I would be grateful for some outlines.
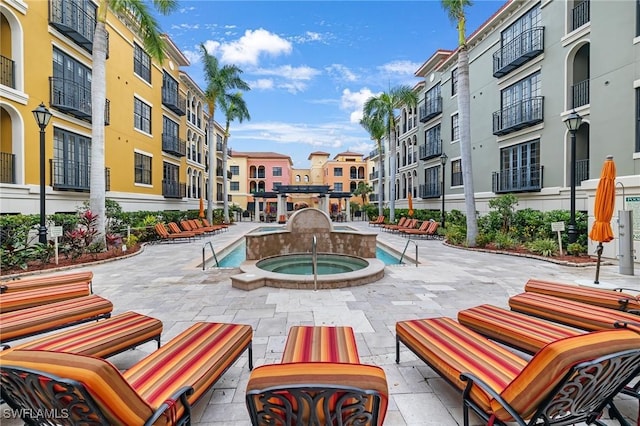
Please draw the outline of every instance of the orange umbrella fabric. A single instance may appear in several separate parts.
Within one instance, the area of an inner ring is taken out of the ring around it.
[[[412,217],[414,213],[413,207],[413,203],[412,196],[411,192],[409,192],[408,197],[408,213],[410,217]]]
[[[615,205],[615,186],[616,168],[612,156],[607,156],[602,168],[600,180],[596,189],[594,210],[595,220],[589,235],[590,239],[602,243],[612,241],[614,237],[610,222],[612,218]]]
[[[200,218],[204,218],[205,217],[204,204],[203,198],[200,198],[199,203],[200,201],[199,208],[199,216]]]

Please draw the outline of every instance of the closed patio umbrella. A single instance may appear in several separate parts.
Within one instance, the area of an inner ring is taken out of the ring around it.
[[[199,201],[199,216],[200,218],[204,218],[205,217],[204,204],[203,198],[201,197]]]
[[[594,210],[595,222],[594,222],[589,236],[592,241],[598,241],[596,274],[594,283],[599,284],[600,263],[603,250],[603,243],[611,241],[614,237],[610,222],[612,218],[615,205],[615,184],[616,170],[612,155],[608,155],[603,165],[599,182],[596,190]]]
[[[409,192],[408,197],[408,214],[411,218],[413,216],[414,212],[413,207],[413,203],[412,196],[411,192]]]

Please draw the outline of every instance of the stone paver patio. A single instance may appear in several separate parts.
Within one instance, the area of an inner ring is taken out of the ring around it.
[[[254,365],[280,362],[288,329],[294,325],[346,325],[354,328],[362,362],[381,366],[386,372],[390,390],[389,410],[384,425],[427,425],[450,426],[461,424],[461,396],[407,349],[402,348],[400,365],[395,363],[395,323],[400,320],[438,316],[455,316],[459,310],[483,303],[490,303],[505,307],[509,296],[522,292],[525,282],[532,277],[549,279],[571,283],[593,281],[596,267],[571,267],[530,259],[462,250],[445,246],[439,240],[416,240],[419,248],[419,266],[387,266],[384,278],[372,284],[335,290],[289,290],[264,287],[249,292],[232,288],[229,276],[240,272],[237,268],[202,271],[200,267],[204,243],[210,241],[218,253],[260,224],[241,221],[224,233],[189,243],[155,244],[147,246],[141,254],[126,259],[85,267],[94,273],[93,290],[114,302],[114,314],[132,310],[161,319],[164,324],[163,341],[170,339],[195,321],[233,322],[250,324],[254,330]],[[246,356],[242,357],[194,408],[194,425],[250,425],[243,398],[249,374]],[[600,273],[601,284],[640,289],[640,278],[618,274],[618,265],[604,265]],[[148,343],[138,348],[109,358],[118,367],[124,369],[155,349],[154,343]],[[394,233],[380,232],[377,241],[399,252],[405,248],[407,239]],[[638,412],[638,401],[621,396],[617,405],[634,423]],[[369,227],[366,222],[349,222],[344,225],[378,233],[378,228]],[[3,415],[2,425],[16,425],[20,423]],[[411,243],[407,253],[414,257],[415,247]]]

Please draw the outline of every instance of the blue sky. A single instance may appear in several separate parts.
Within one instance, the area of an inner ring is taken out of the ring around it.
[[[234,63],[243,70],[243,78],[252,88],[245,96],[251,117],[250,121],[231,123],[230,147],[239,151],[272,151],[290,155],[296,168],[307,168],[309,152],[326,151],[332,155],[346,151],[355,151],[367,155],[373,147],[373,142],[359,124],[363,103],[370,97],[399,84],[415,85],[419,80],[413,74],[437,49],[454,49],[457,44],[457,31],[442,8],[440,0],[414,1],[237,1],[179,0],[179,10],[159,18],[162,27],[192,63],[186,70],[201,87],[205,87],[199,48],[200,42],[223,63]],[[468,11],[467,34],[471,33],[504,4],[504,0],[476,0]],[[217,110],[215,120],[224,125],[225,117]]]

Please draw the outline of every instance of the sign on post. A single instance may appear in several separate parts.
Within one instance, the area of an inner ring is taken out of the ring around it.
[[[61,226],[51,226],[49,229],[49,237],[54,238],[55,256],[55,262],[57,266],[59,261],[58,252],[58,237],[61,237],[63,234],[63,227]]]
[[[551,224],[551,228],[553,232],[557,232],[558,242],[560,252],[560,256],[563,256],[562,241],[561,236],[561,232],[565,231],[565,223],[562,221],[558,222],[552,222]]]

